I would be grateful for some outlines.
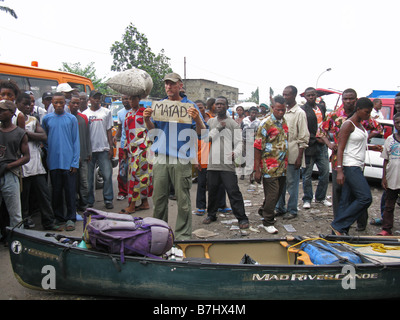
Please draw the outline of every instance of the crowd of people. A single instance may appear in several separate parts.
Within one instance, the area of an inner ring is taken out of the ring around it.
[[[41,225],[46,230],[75,230],[76,213],[94,205],[94,178],[95,162],[100,166],[105,183],[103,193],[105,206],[108,210],[113,208],[112,166],[111,161],[114,145],[111,132],[112,119],[110,110],[100,106],[101,93],[95,90],[90,93],[90,107],[88,107],[88,99],[85,93],[79,93],[66,83],[59,84],[55,93],[45,92],[42,96],[43,108],[35,106],[35,97],[31,91],[22,92],[16,83],[10,80],[0,80],[1,120],[0,134],[2,139],[1,147],[3,152],[0,156],[2,171],[0,175],[2,185],[0,192],[2,205],[1,210],[1,234],[4,239],[6,233],[5,226],[14,227],[22,222],[25,228],[32,228],[36,225],[31,217],[33,212],[39,211],[41,215]],[[22,133],[22,137],[18,141],[14,139]]]
[[[36,108],[33,93],[20,91],[13,81],[0,81],[0,149],[0,197],[3,201],[1,227],[3,237],[6,224],[13,227],[22,222],[26,228],[34,227],[31,215],[34,209],[40,210],[42,227],[48,230],[75,230],[76,210],[82,211],[95,204],[94,179],[95,164],[99,166],[104,179],[103,196],[105,209],[113,209],[114,192],[112,179],[114,147],[120,138],[117,201],[127,200],[127,206],[119,213],[130,214],[150,208],[148,200],[152,196],[154,217],[168,222],[168,201],[173,190],[178,209],[174,236],[178,240],[190,239],[192,230],[192,213],[190,191],[192,186],[193,162],[198,174],[195,214],[204,217],[203,224],[210,224],[217,220],[218,212],[233,212],[241,229],[249,229],[249,221],[245,213],[244,204],[238,181],[248,176],[251,183],[257,182],[263,184],[264,196],[263,206],[258,210],[266,232],[273,234],[279,232],[274,226],[276,215],[288,220],[297,218],[300,180],[303,188],[303,209],[310,209],[313,201],[328,207],[333,206],[334,218],[331,224],[332,232],[338,235],[347,234],[351,225],[356,222],[359,230],[365,229],[372,197],[363,170],[367,146],[381,152],[384,163],[382,182],[385,191],[382,197],[383,206],[381,235],[390,235],[393,227],[393,212],[400,188],[399,169],[400,149],[400,112],[396,113],[393,120],[395,131],[385,142],[384,147],[367,145],[371,137],[383,134],[383,129],[376,119],[380,118],[379,103],[366,98],[357,98],[356,90],[348,89],[341,94],[343,105],[328,113],[325,105],[317,102],[317,91],[311,87],[304,91],[306,103],[302,105],[296,102],[297,87],[287,86],[281,94],[271,98],[270,108],[265,104],[245,110],[239,106],[233,116],[228,111],[230,102],[223,96],[193,102],[184,94],[182,78],[175,72],[164,77],[166,100],[192,104],[188,111],[191,121],[173,122],[152,119],[153,109],[140,106],[140,96],[122,96],[123,107],[118,113],[118,128],[116,136],[112,136],[113,121],[110,110],[101,106],[101,93],[94,90],[89,95],[90,107],[85,93],[75,92],[67,83],[58,85],[57,93],[45,92],[41,98],[45,108]],[[332,168],[332,204],[327,198],[330,163]],[[315,164],[318,170],[318,184],[314,194],[312,184],[312,175]],[[396,99],[396,110],[400,111],[400,95]],[[230,207],[225,203],[228,196]],[[333,152],[328,157],[328,148]]]

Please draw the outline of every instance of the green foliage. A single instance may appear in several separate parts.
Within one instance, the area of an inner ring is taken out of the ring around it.
[[[83,76],[90,79],[92,81],[94,88],[104,94],[114,94],[116,93],[105,84],[105,78],[100,78],[102,79],[97,78],[96,73],[96,69],[94,66],[94,62],[89,63],[86,67],[82,67],[80,62],[71,64],[63,61],[61,70],[59,71],[67,72]]]
[[[136,27],[131,23],[126,29],[121,42],[117,41],[112,45],[110,50],[113,57],[113,64],[111,68],[112,71],[124,71],[135,67],[144,70],[152,77],[153,85],[151,96],[161,98],[165,96],[165,92],[163,79],[165,75],[172,72],[169,63],[169,58],[164,53],[163,48],[159,54],[154,54],[148,45],[148,41],[146,36],[138,31]]]
[[[10,15],[16,19],[18,18],[14,10],[8,7],[0,6],[0,11],[3,11],[10,14]],[[0,0],[0,1],[4,1],[5,0]]]
[[[257,88],[256,91],[255,91],[251,93],[251,97],[247,99],[246,98],[246,102],[253,102],[257,104],[258,106],[259,102],[259,88]]]

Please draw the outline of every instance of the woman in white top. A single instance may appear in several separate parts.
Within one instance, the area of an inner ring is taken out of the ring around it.
[[[347,234],[350,227],[358,218],[367,213],[368,208],[372,201],[372,197],[369,185],[363,174],[363,170],[365,161],[365,155],[368,145],[368,133],[362,125],[362,121],[369,119],[373,106],[372,100],[365,98],[361,98],[357,101],[355,111],[342,125],[339,133],[337,157],[337,183],[342,186],[342,191],[339,204],[338,212],[331,225],[334,234],[338,235]]]

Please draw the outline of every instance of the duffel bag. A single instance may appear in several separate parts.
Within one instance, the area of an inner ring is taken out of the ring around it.
[[[150,217],[141,218],[118,214],[112,214],[104,212],[94,211],[93,213],[87,221],[84,234],[85,242],[89,243],[91,247],[100,251],[110,253],[121,255],[121,261],[124,262],[124,255],[140,255],[157,258],[170,250],[174,242],[174,238],[172,230],[165,221]]]
[[[349,250],[346,246],[338,243],[329,243],[324,241],[318,240],[312,241],[307,241],[302,244],[300,248],[307,253],[310,257],[311,262],[316,265],[329,264],[355,264],[363,262],[360,256],[356,254],[353,250]]]

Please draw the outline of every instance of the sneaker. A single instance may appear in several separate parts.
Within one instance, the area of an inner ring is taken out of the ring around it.
[[[288,220],[292,219],[297,218],[297,214],[295,214],[287,212],[287,213],[284,214],[282,218],[286,220]]]
[[[327,207],[331,207],[332,205],[333,204],[329,201],[325,199],[324,200],[320,200],[320,201],[315,200],[316,203],[322,204]],[[304,206],[303,207],[304,209]]]
[[[107,202],[106,204],[105,202],[105,207],[108,209],[113,209],[114,207],[112,202]]]
[[[122,195],[118,195],[117,198],[117,200],[121,201],[127,198],[125,197],[127,196]]]
[[[263,227],[267,232],[271,234],[275,234],[279,232],[278,231],[274,226],[263,226]]]
[[[209,216],[207,217],[203,220],[203,224],[209,224],[216,221],[218,219],[214,218],[213,218]]]
[[[35,228],[35,224],[34,222],[31,218],[27,218],[24,224],[24,228],[28,229]]]
[[[311,203],[309,202],[304,202],[303,207],[303,209],[310,209],[311,207]]]

